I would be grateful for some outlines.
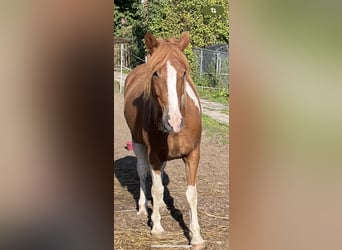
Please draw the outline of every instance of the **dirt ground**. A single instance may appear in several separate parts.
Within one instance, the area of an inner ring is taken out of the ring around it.
[[[125,148],[127,141],[131,141],[129,130],[125,122],[123,114],[123,96],[115,93],[114,98],[114,202],[114,249],[132,250],[137,249],[186,249],[189,242],[189,209],[185,195],[186,187],[184,165],[181,160],[168,161],[165,171],[166,173],[164,199],[169,208],[161,211],[161,222],[166,232],[165,236],[161,239],[152,239],[150,233],[150,220],[146,217],[138,217],[136,213],[137,203],[139,196],[139,180],[136,171],[136,159],[134,153],[129,151]],[[199,222],[201,227],[201,234],[206,242],[206,249],[224,250],[228,248],[228,230],[229,224],[228,211],[229,207],[228,196],[229,187],[228,150],[228,145],[215,145],[203,133],[201,148],[201,157],[197,181]],[[151,199],[150,193],[146,198]],[[151,202],[148,207],[151,208]]]

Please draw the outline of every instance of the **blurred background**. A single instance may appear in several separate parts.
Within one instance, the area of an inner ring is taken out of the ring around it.
[[[0,249],[102,249],[101,245],[112,244],[112,135],[113,131],[112,112],[112,17],[112,4],[100,5],[95,1],[66,1],[2,1],[0,9],[1,14],[0,35],[0,115]]]
[[[342,207],[342,202],[339,197],[341,192],[342,119],[341,98],[341,45],[340,18],[341,2],[335,1],[234,1],[230,2],[231,15],[230,24],[230,181],[231,249],[341,249],[342,245],[339,234],[341,230],[341,217],[339,213]]]
[[[231,1],[229,3],[229,22],[219,18],[201,33],[207,34],[208,40],[200,40],[193,36],[193,47],[188,50],[193,72],[199,72],[201,86],[229,89],[230,211],[230,249],[341,249],[341,155],[342,123],[340,95],[341,91],[341,3],[337,1]],[[0,9],[0,54],[0,243],[0,249],[106,249],[99,244],[112,244],[112,181],[112,137],[113,35],[113,5],[90,1],[2,1]],[[131,23],[131,18],[120,6],[118,19],[114,15],[114,25],[120,26],[121,35],[114,30],[114,42],[125,33],[132,41],[133,54],[144,60],[141,52],[142,36],[132,36],[135,28],[139,34],[139,27],[147,27],[158,35],[167,36],[173,27],[151,26],[149,18],[141,18],[135,23]],[[166,18],[160,8],[169,11],[172,1],[152,1],[136,9],[135,15],[144,15],[146,7],[157,20]],[[213,66],[201,69],[199,55],[207,50],[218,50],[213,58]],[[223,66],[216,71],[219,59],[223,64],[225,51],[211,45],[228,44],[229,70],[225,71]],[[189,16],[180,33],[209,22],[206,18],[192,20]],[[193,17],[199,17],[191,1],[181,1],[181,9],[193,9]],[[216,72],[228,74],[228,84],[218,78]],[[136,60],[131,57],[127,67],[132,67]],[[128,4],[128,9],[138,5]],[[218,30],[214,35],[211,28]]]

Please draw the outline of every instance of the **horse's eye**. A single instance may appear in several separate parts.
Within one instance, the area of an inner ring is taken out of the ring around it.
[[[159,78],[159,76],[157,72],[154,72],[153,75],[154,77]]]
[[[184,78],[187,74],[187,71],[185,71],[183,76]]]

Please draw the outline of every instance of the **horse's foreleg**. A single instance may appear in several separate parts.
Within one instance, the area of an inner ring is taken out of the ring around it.
[[[196,186],[188,185],[186,193],[186,197],[190,207],[190,223],[191,239],[191,243],[193,247],[193,249],[200,249],[204,248],[204,241],[200,234],[200,228],[198,220],[197,207],[197,191]]]
[[[146,179],[148,171],[148,166],[146,153],[146,149],[145,145],[133,142],[133,148],[137,158],[137,172],[139,177],[140,183],[140,194],[138,203],[139,209],[137,213],[139,215],[143,215],[141,214],[147,215],[147,210],[146,195]]]
[[[153,200],[153,211],[151,217],[153,223],[153,227],[151,232],[152,234],[157,236],[163,232],[164,232],[164,230],[161,225],[161,217],[159,209],[163,204],[163,196],[164,188],[162,183],[161,172],[161,171],[156,170],[152,170],[152,187],[151,192]]]
[[[197,207],[197,195],[196,180],[197,170],[199,162],[200,149],[198,148],[186,157],[184,159],[186,171],[187,183],[187,187],[186,196],[190,209],[190,223],[191,239],[191,243],[194,249],[204,249],[204,241],[200,234],[200,228],[198,220]]]

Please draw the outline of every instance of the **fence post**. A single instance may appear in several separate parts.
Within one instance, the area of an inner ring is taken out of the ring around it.
[[[119,89],[121,95],[122,92],[123,84],[123,49],[124,45],[122,42],[120,45],[120,91]]]
[[[202,75],[202,71],[203,67],[202,63],[203,65],[203,50],[201,47],[200,52],[200,78]]]
[[[216,70],[216,79],[218,80],[218,84],[221,88],[222,87],[221,80],[221,56],[220,52],[217,52],[216,57],[217,55]]]

